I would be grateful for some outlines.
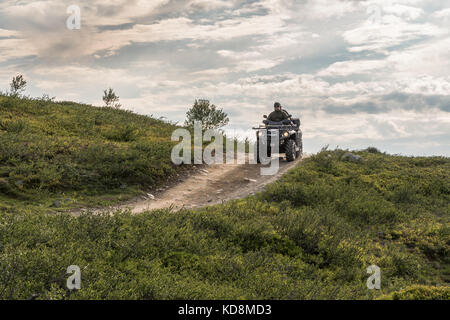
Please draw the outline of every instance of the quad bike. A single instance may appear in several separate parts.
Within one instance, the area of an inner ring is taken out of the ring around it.
[[[274,144],[272,140],[274,138],[279,138],[279,154],[284,153],[288,162],[294,161],[297,158],[301,157],[303,152],[302,133],[300,126],[300,119],[296,118],[291,119],[290,115],[289,119],[279,122],[275,122],[267,120],[263,121],[264,125],[252,129],[256,130],[257,139],[254,152],[256,162],[261,164],[263,158],[267,155],[267,158],[270,158],[272,153],[272,148]],[[261,144],[261,148],[265,148],[267,151],[266,155],[259,150]],[[267,119],[266,115],[263,117]]]

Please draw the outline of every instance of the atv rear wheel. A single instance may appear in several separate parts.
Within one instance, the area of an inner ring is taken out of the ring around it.
[[[297,151],[296,152],[297,147],[296,142],[293,140],[291,139],[287,141],[285,148],[286,160],[289,162],[291,162],[295,160],[296,159]]]

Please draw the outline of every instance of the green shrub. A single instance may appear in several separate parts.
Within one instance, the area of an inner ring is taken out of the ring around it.
[[[105,137],[109,140],[120,142],[126,142],[135,141],[140,135],[140,133],[138,127],[134,125],[126,124],[125,126],[121,126],[112,128],[105,132]]]
[[[436,287],[419,285],[415,285],[402,290],[397,291],[383,296],[379,299],[390,300],[450,300],[450,287],[446,286],[440,287]]]
[[[19,133],[23,131],[26,127],[26,125],[25,121],[21,120],[5,120],[7,121],[2,120],[1,122],[0,120],[0,130],[2,130],[6,131],[10,133]]]
[[[378,154],[382,152],[380,151],[375,147],[368,147],[365,151],[369,153]]]

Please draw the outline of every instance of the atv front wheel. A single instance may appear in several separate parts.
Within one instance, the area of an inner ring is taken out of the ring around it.
[[[297,146],[294,140],[291,139],[287,141],[285,148],[286,160],[289,162],[291,162],[295,160],[296,158],[297,150],[296,152]]]
[[[262,160],[260,157],[259,146],[259,139],[258,139],[255,144],[254,147],[254,160],[259,164],[267,160],[264,160],[264,156]],[[270,159],[271,155],[271,147],[263,143],[263,145],[262,146],[266,148],[266,153],[267,159]]]
[[[259,155],[259,140],[257,140],[256,144],[254,146],[254,159],[257,164],[260,164],[261,162]]]
[[[296,151],[296,158],[301,158],[303,154],[303,150],[302,141],[298,147],[298,151]]]

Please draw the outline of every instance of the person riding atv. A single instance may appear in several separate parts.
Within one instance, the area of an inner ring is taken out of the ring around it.
[[[281,121],[289,119],[290,117],[289,113],[287,111],[283,110],[281,105],[279,102],[275,102],[274,107],[275,110],[271,113],[267,119],[270,121],[277,122],[281,122]]]
[[[254,154],[257,163],[261,163],[262,158],[271,157],[273,141],[274,138],[278,140],[279,153],[284,153],[288,162],[293,161],[297,158],[301,157],[303,152],[302,133],[300,127],[301,123],[299,118],[293,118],[287,111],[283,110],[280,103],[276,102],[274,106],[275,111],[271,113],[268,118],[265,114],[264,126],[255,127],[257,139],[256,141]],[[261,153],[260,147],[264,149],[265,152]]]

